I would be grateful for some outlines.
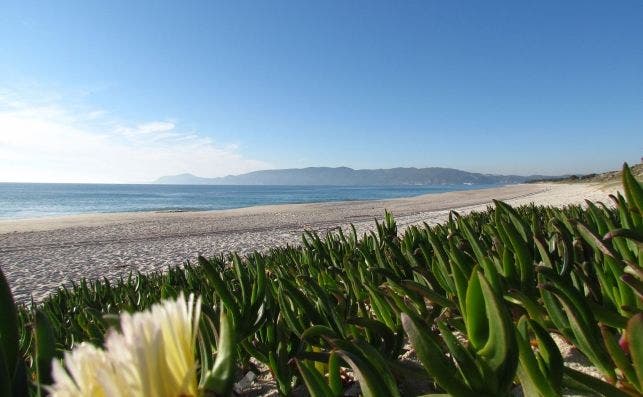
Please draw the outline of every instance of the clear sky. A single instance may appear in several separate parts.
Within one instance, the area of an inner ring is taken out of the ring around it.
[[[145,182],[162,175],[187,172],[210,177],[259,169],[313,166],[346,166],[357,168],[446,166],[478,172],[532,174],[581,173],[619,168],[623,161],[638,162],[643,153],[643,0],[598,1],[314,1],[59,1],[39,2],[0,1],[0,181]]]

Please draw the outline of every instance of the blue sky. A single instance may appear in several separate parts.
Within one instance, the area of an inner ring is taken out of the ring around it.
[[[217,176],[268,168],[343,165],[358,168],[445,166],[480,172],[531,174],[580,173],[618,168],[623,161],[638,162],[643,153],[643,6],[640,0],[604,1],[471,1],[396,2],[360,1],[315,2],[303,1],[158,2],[102,1],[51,2],[5,1],[0,5],[0,181],[144,182],[161,175],[189,172],[202,176]]]

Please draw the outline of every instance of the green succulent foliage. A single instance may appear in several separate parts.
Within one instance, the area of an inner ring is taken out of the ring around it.
[[[405,386],[397,384],[408,375],[398,361],[406,342],[410,341],[424,369],[421,373],[435,385],[427,394],[446,393],[455,396],[503,396],[520,386],[526,395],[559,396],[563,387],[604,396],[640,395],[643,391],[643,254],[643,190],[626,165],[623,169],[623,193],[612,196],[612,203],[559,208],[528,206],[514,208],[498,200],[486,211],[460,215],[453,211],[442,225],[409,226],[402,234],[388,211],[372,232],[359,236],[354,226],[322,235],[305,231],[300,245],[277,248],[243,257],[233,254],[207,258],[152,274],[133,273],[118,279],[82,280],[61,288],[38,304],[16,306],[5,277],[0,273],[0,395],[40,395],[51,382],[51,360],[83,340],[102,345],[107,329],[118,326],[118,313],[145,310],[162,299],[173,298],[181,292],[198,294],[202,300],[202,316],[197,341],[200,386],[210,394],[229,395],[238,370],[251,368],[251,357],[269,368],[281,396],[291,396],[297,387],[306,387],[313,396],[341,396],[349,383],[358,379],[363,394],[395,396]],[[582,352],[602,373],[607,383],[562,366],[562,358],[549,333],[558,333]]]
[[[214,393],[219,396],[230,396],[234,380],[235,364],[235,339],[236,333],[231,320],[222,309],[220,317],[220,330],[219,339],[217,342],[217,347],[216,358],[211,368],[205,374],[201,386],[206,392]]]
[[[405,313],[402,314],[402,321],[410,341],[423,365],[438,385],[452,395],[463,395],[498,396],[509,395],[518,362],[518,347],[511,317],[486,278],[479,270],[474,270],[470,279],[466,302],[467,312],[465,319],[467,336],[470,343],[467,348],[455,338],[444,322],[437,323],[441,338],[437,337],[428,326],[423,326],[419,320]]]
[[[519,350],[519,365],[517,375],[525,395],[532,396],[552,397],[561,395],[564,364],[562,356],[557,346],[545,328],[535,321],[524,316],[517,322],[516,337]],[[536,342],[537,349],[532,348],[532,341]]]
[[[615,378],[614,366],[605,347],[602,342],[600,331],[597,325],[598,323],[589,305],[582,294],[577,290],[567,285],[556,275],[543,269],[544,279],[548,281],[542,285],[542,288],[555,297],[557,303],[561,307],[568,322],[568,326],[562,331],[564,335],[578,347],[603,374],[606,378],[614,380]]]
[[[358,339],[352,340],[342,339],[330,328],[323,326],[312,326],[301,337],[312,346],[329,349],[328,358],[328,385],[321,380],[324,374],[307,371],[310,367],[297,361],[298,365],[303,365],[304,371],[302,375],[307,386],[312,384],[314,388],[308,387],[312,394],[330,396],[337,395],[342,391],[338,389],[339,378],[338,371],[340,366],[347,366],[351,368],[360,385],[360,390],[365,397],[373,397],[400,396],[396,382],[386,359],[375,348],[364,341]],[[321,355],[322,359],[316,358],[324,363],[326,355]]]
[[[38,379],[37,388],[38,395],[44,395],[42,385],[49,385],[53,383],[51,372],[52,361],[56,358],[56,341],[53,334],[53,330],[48,318],[43,312],[36,310],[35,316],[34,333],[35,348],[36,374],[36,379]]]
[[[0,390],[2,394],[8,396],[15,395],[19,396],[28,394],[27,377],[24,361],[19,352],[19,344],[20,336],[18,311],[12,296],[11,290],[3,273],[0,268],[0,320],[0,360]]]
[[[642,393],[643,393],[643,341],[641,335],[643,335],[643,313],[638,313],[629,320],[627,328],[627,335],[629,339],[629,351],[631,359],[631,365],[623,364],[628,366],[628,368],[623,370],[624,374],[629,374],[628,379],[635,389]]]
[[[311,396],[312,397],[335,397],[335,395],[322,374],[317,371],[313,364],[297,360],[296,363],[299,371]]]

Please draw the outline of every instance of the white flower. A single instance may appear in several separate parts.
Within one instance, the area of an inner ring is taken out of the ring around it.
[[[182,292],[176,301],[166,301],[154,306],[148,311],[131,314],[121,314],[121,332],[111,332],[107,337],[104,351],[87,344],[82,344],[71,352],[65,354],[65,365],[69,374],[55,360],[53,375],[55,384],[49,389],[53,396],[141,396],[162,397],[197,396],[198,388],[196,373],[197,364],[195,354],[195,349],[200,313],[200,298],[195,304],[193,295],[189,295],[187,303]]]
[[[57,359],[53,361],[52,372],[55,383],[50,390],[51,395],[60,397],[71,396],[129,396],[129,386],[119,377],[114,366],[106,352],[88,343],[80,343],[73,351],[64,353],[65,370]]]

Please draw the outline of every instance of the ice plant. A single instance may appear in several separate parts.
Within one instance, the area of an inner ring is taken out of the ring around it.
[[[82,344],[64,356],[66,371],[58,361],[54,361],[53,372],[54,383],[50,390],[52,396],[99,396],[104,395],[177,397],[197,396],[198,392],[195,351],[196,339],[200,314],[200,299],[195,302],[194,296],[190,295],[187,301],[181,292],[177,300],[168,300],[153,306],[150,310],[132,314],[122,314],[120,318],[121,332],[112,331],[107,337],[105,351],[88,344]]]
[[[53,396],[124,396],[128,395],[130,387],[117,371],[113,361],[107,353],[91,344],[83,342],[70,352],[66,352],[64,357],[65,369],[57,360],[53,362],[52,373],[55,383],[50,391]]]

